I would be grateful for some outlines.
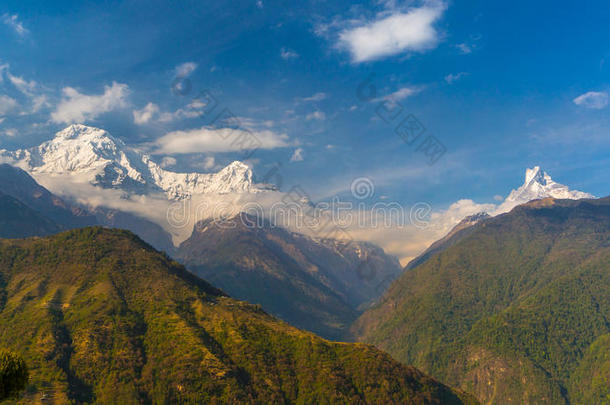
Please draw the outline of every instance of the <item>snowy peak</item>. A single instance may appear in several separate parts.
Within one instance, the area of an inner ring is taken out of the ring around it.
[[[56,133],[54,139],[59,140],[64,140],[79,139],[88,140],[105,141],[105,140],[112,141],[116,140],[106,131],[98,128],[86,126],[81,124],[73,124],[63,130]]]
[[[531,169],[527,169],[525,175],[525,180],[523,185],[517,189],[512,191],[503,204],[500,205],[498,212],[506,212],[516,206],[533,200],[551,197],[558,199],[571,199],[596,198],[588,193],[576,190],[570,190],[568,186],[555,182],[548,173],[547,173],[538,166],[536,166]]]
[[[546,185],[547,181],[550,180],[552,181],[551,177],[538,166],[533,167],[535,168],[530,169],[526,169],[525,180],[525,184],[532,182],[537,182],[543,185]]]
[[[103,188],[119,189],[129,194],[143,195],[153,192],[163,192],[171,199],[182,199],[201,194],[254,193],[274,189],[270,186],[254,184],[252,171],[246,164],[237,161],[232,163],[217,173],[177,173],[163,169],[152,160],[150,156],[134,148],[128,146],[122,141],[113,137],[105,130],[84,125],[74,124],[56,133],[54,138],[36,147],[12,152],[0,151],[0,157],[8,158],[28,172],[33,175],[69,176],[73,180],[84,181]]]
[[[486,212],[480,212],[466,217],[459,223],[466,226],[470,226],[475,224],[483,220],[490,218],[490,215]]]

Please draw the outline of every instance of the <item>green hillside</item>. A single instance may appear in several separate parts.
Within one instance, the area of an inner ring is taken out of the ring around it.
[[[129,232],[99,228],[84,228],[49,237],[23,240],[0,240],[0,346],[22,354],[32,376],[22,403],[183,404],[331,404],[445,404],[472,403],[468,396],[450,389],[412,367],[400,364],[379,350],[364,344],[333,343],[292,327],[266,314],[258,307],[229,298]]]
[[[375,344],[400,360],[416,366],[438,378],[472,392],[484,403],[505,404],[577,404],[608,403],[609,380],[608,375],[607,336],[610,331],[610,199],[570,201],[546,199],[515,208],[512,212],[480,223],[470,235],[411,270],[394,283],[377,306],[364,314],[355,324],[354,331],[364,341]]]

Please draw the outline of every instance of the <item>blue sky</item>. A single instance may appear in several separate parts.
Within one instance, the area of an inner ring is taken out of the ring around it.
[[[316,199],[349,192],[352,179],[365,176],[375,183],[375,198],[387,198],[407,204],[423,200],[440,209],[464,197],[486,204],[521,184],[525,168],[540,164],[558,181],[599,196],[607,195],[610,133],[608,98],[610,63],[610,6],[605,2],[491,2],[309,1],[304,2],[250,1],[161,1],[50,2],[4,1],[0,7],[0,66],[0,148],[12,149],[39,144],[73,121],[101,127],[130,144],[140,145],[175,170],[212,171],[244,154],[219,145],[208,139],[219,126],[211,123],[214,114],[225,107],[240,119],[240,125],[260,137],[264,146],[248,158],[260,178],[279,161],[284,189],[299,183]],[[389,100],[400,103],[404,114],[412,114],[447,150],[433,166],[415,145],[407,145],[394,131],[397,122],[387,123],[376,114],[379,103]],[[197,97],[204,89],[214,96],[218,105],[213,114],[203,114]],[[357,98],[358,86],[372,74],[376,93],[369,101]],[[186,91],[171,91],[176,83],[186,84]]]

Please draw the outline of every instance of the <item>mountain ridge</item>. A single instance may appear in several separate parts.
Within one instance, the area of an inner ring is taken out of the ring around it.
[[[201,194],[256,193],[274,190],[274,186],[263,184],[254,184],[252,170],[242,162],[235,161],[216,173],[177,173],[166,170],[152,160],[150,156],[114,137],[105,130],[79,124],[74,124],[56,133],[54,138],[36,147],[12,151],[0,150],[0,157],[11,160],[14,165],[18,165],[33,175],[71,176],[103,188],[119,189],[131,194],[163,193],[171,200],[178,200]]]
[[[304,235],[288,231],[242,213],[220,224],[210,219],[197,224],[190,238],[181,244],[175,256],[192,271],[228,292],[231,296],[261,305],[267,311],[296,326],[313,331],[326,338],[345,339],[349,324],[359,315],[362,306],[366,307],[381,294],[383,289],[401,273],[401,268],[397,259],[386,255],[382,249],[372,244],[357,242],[346,243],[341,241],[324,239],[316,240]]]
[[[564,200],[549,198],[537,200],[515,207],[512,211],[483,221],[468,235],[409,271],[394,282],[376,306],[361,316],[351,329],[363,341],[377,345],[402,361],[418,366],[424,371],[475,394],[481,402],[490,404],[521,403],[585,404],[592,403],[577,398],[605,398],[610,392],[601,388],[610,386],[610,376],[596,375],[582,364],[586,352],[595,353],[594,344],[610,332],[610,215],[610,196],[599,199]],[[593,355],[585,361],[596,362],[601,369],[609,369],[609,360]]]
[[[461,391],[451,389],[411,367],[400,364],[372,346],[330,342],[290,326],[270,316],[256,306],[231,299],[128,231],[92,227],[67,231],[51,237],[19,240],[0,240],[0,327],[0,345],[23,354],[30,370],[30,383],[19,403],[33,403],[42,395],[56,403],[279,403],[410,404],[475,404],[476,400]]]

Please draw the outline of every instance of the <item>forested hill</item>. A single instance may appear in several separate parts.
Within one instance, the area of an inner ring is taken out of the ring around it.
[[[69,231],[51,237],[20,240],[0,240],[0,346],[22,354],[30,369],[30,384],[21,402],[30,403],[46,398],[53,403],[180,403],[205,404],[224,403],[257,404],[280,403],[405,404],[447,404],[474,403],[468,395],[453,390],[413,368],[399,363],[369,345],[333,343],[290,326],[265,313],[258,307],[229,298],[129,232],[96,227]]]
[[[595,200],[557,200],[549,198],[518,206],[509,213],[481,222],[470,234],[413,269],[405,272],[390,288],[378,305],[367,312],[357,321],[353,329],[362,341],[375,344],[407,364],[413,364],[435,377],[473,393],[484,403],[500,404],[513,403],[585,404],[606,403],[610,397],[610,359],[608,355],[610,326],[610,198]]]

